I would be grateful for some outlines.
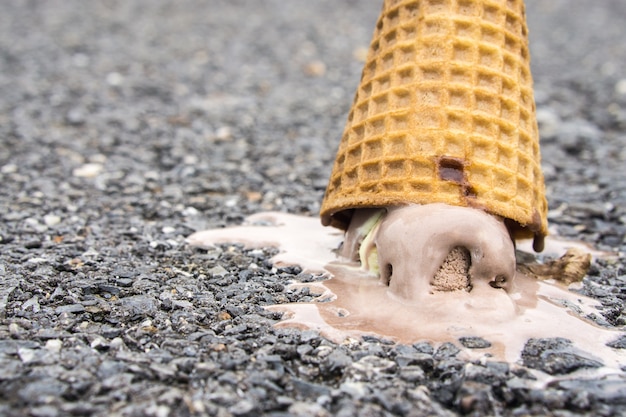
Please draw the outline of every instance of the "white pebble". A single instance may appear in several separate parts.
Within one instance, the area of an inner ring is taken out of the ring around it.
[[[183,161],[184,164],[187,165],[194,165],[198,163],[199,161],[199,159],[197,155],[185,155]]]
[[[220,265],[218,265],[212,268],[207,271],[211,276],[225,276],[228,272],[225,268]]]
[[[33,296],[28,300],[24,302],[21,306],[22,310],[27,310],[27,309],[32,307],[32,312],[36,313],[40,310],[40,306],[38,300],[38,296]]]
[[[46,258],[40,257],[35,257],[28,259],[29,264],[30,263],[37,264],[44,264],[49,262],[50,261]],[[32,298],[23,304],[24,305],[25,305],[29,302],[35,298],[34,296],[33,298]],[[37,301],[36,298],[35,301]]]
[[[150,405],[146,410],[146,413],[155,417],[168,417],[171,413],[171,409],[168,407],[164,405],[160,405],[152,404],[154,405]]]
[[[200,414],[204,414],[206,409],[205,408],[204,404],[199,400],[193,400],[192,404],[191,402],[192,407],[190,407],[195,413]]]
[[[199,211],[194,207],[193,207],[189,206],[191,207],[186,207],[182,212],[183,215],[186,216],[195,216],[199,214]]]
[[[16,173],[18,169],[17,165],[13,164],[9,164],[2,166],[2,168],[0,170],[1,173],[6,174]]]
[[[73,169],[73,176],[77,177],[90,178],[96,177],[103,169],[103,165],[98,163],[86,163],[80,167]]]
[[[89,65],[90,59],[86,54],[81,53],[77,53],[72,56],[72,58],[73,64],[77,67],[81,68],[85,68]]]
[[[31,363],[37,356],[35,349],[23,348],[18,348],[17,351],[17,356],[19,356],[21,361],[24,363]]]
[[[89,248],[88,250],[81,255],[81,257],[97,257],[99,256],[99,252],[98,252],[92,248]]]
[[[112,72],[108,74],[107,73],[106,80],[107,84],[111,86],[120,86],[124,81],[124,76],[117,72]]]
[[[540,130],[543,137],[554,137],[558,134],[558,130],[562,123],[561,119],[557,113],[551,109],[547,108],[538,108],[536,113],[536,117],[539,124]]]
[[[221,140],[225,140],[231,138],[232,134],[231,130],[228,126],[225,126],[218,128],[215,134],[216,138]]]
[[[109,345],[108,341],[103,337],[98,335],[96,335],[91,342],[90,345],[91,348],[96,349],[103,347],[108,347]]]
[[[154,170],[150,171],[146,171],[143,176],[147,180],[158,180],[160,177],[160,173],[157,171]]]
[[[20,359],[23,363],[27,364],[33,361],[36,355],[34,349],[24,348],[18,348],[18,352],[17,352]]]
[[[626,79],[621,79],[621,80],[617,82],[615,86],[615,90],[618,94],[622,95],[626,95]]]
[[[107,156],[103,154],[92,154],[94,155],[90,155],[89,160],[91,163],[95,163],[104,164],[107,160]]]
[[[49,227],[55,226],[59,224],[61,221],[61,217],[56,215],[50,214],[44,216],[44,223]]]
[[[18,335],[21,333],[22,329],[17,323],[10,323],[8,328],[10,336],[11,335]]]
[[[52,353],[56,353],[60,352],[63,342],[59,339],[51,339],[46,342],[45,347],[48,351]]]
[[[122,338],[120,337],[116,337],[110,341],[110,348],[114,350],[115,350],[126,347],[125,346],[125,344]]]
[[[165,234],[170,234],[175,232],[177,230],[173,227],[169,226],[165,226],[162,228],[162,232]]]
[[[46,231],[47,231],[48,227],[45,225],[40,223],[37,219],[33,218],[28,218],[24,220],[25,225],[34,230],[37,232],[42,233]]]
[[[184,300],[173,300],[172,303],[175,307],[182,309],[191,309],[193,308],[193,304],[191,302]]]

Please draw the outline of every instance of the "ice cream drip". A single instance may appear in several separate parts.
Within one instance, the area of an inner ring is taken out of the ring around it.
[[[280,251],[272,260],[277,266],[300,265],[305,271],[325,275],[328,279],[315,283],[294,283],[293,287],[306,286],[320,296],[313,302],[273,305],[265,308],[286,313],[276,325],[318,330],[325,336],[337,342],[372,334],[401,343],[429,341],[435,344],[450,342],[459,345],[459,338],[479,337],[488,341],[491,346],[479,349],[461,349],[467,358],[491,358],[495,360],[519,361],[522,349],[529,338],[548,338],[561,337],[571,340],[574,346],[591,359],[603,363],[606,369],[618,370],[626,364],[626,355],[605,345],[619,338],[622,333],[613,329],[601,327],[584,317],[597,312],[597,301],[572,292],[565,286],[550,280],[543,281],[516,271],[506,271],[508,279],[504,289],[490,283],[503,272],[484,273],[490,268],[479,267],[482,278],[472,279],[471,290],[460,288],[444,291],[437,290],[435,280],[422,292],[424,285],[408,285],[409,291],[395,293],[372,269],[362,268],[359,261],[341,255],[353,252],[356,246],[367,246],[373,235],[369,232],[358,242],[347,239],[339,250],[344,236],[337,230],[320,226],[317,219],[279,213],[263,213],[249,217],[245,225],[195,233],[187,239],[191,245],[207,247],[221,243],[239,243],[251,248],[274,246]],[[374,230],[376,221],[386,219],[393,223],[393,216],[386,217],[383,211],[377,219],[374,209],[362,217],[362,230]],[[492,219],[492,233],[500,229],[498,219]],[[419,303],[402,295],[418,293]],[[438,258],[446,259],[459,242],[451,242],[452,250]],[[511,249],[504,238],[502,244],[507,251]],[[429,270],[437,272],[438,264]],[[426,233],[420,238],[427,242]],[[466,244],[470,253],[472,245]],[[496,235],[493,240],[502,239]]]

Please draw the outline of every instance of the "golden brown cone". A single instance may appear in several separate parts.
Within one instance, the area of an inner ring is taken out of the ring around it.
[[[547,205],[543,175],[541,170],[538,132],[530,69],[527,30],[523,0],[385,0],[373,37],[361,79],[340,145],[321,209],[322,223],[346,229],[355,208],[437,203],[480,208],[505,218],[514,238],[533,237],[540,242],[547,233]]]

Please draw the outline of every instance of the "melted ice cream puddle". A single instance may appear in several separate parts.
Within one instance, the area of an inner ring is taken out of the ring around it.
[[[608,347],[606,343],[616,340],[622,334],[617,331],[600,327],[579,316],[597,312],[598,301],[568,291],[562,286],[516,274],[509,292],[496,292],[490,287],[475,287],[471,294],[463,291],[432,293],[421,305],[407,304],[388,294],[387,287],[380,284],[379,279],[362,271],[357,264],[338,261],[335,252],[343,240],[343,232],[321,226],[317,218],[309,218],[281,213],[262,213],[249,217],[243,226],[197,232],[187,239],[191,245],[207,247],[221,243],[241,243],[250,248],[276,246],[281,252],[271,260],[277,265],[300,265],[306,272],[325,273],[330,279],[319,283],[295,284],[295,286],[318,287],[319,303],[294,303],[267,307],[273,310],[286,312],[286,319],[276,325],[314,329],[336,342],[352,337],[374,334],[402,343],[429,341],[437,343],[452,342],[459,346],[458,338],[477,336],[490,342],[492,347],[481,349],[462,349],[462,355],[467,359],[486,357],[514,362],[519,360],[521,351],[529,338],[567,338],[573,342],[574,347],[584,352],[583,356],[603,362],[606,369],[619,370],[626,361],[626,354]]]

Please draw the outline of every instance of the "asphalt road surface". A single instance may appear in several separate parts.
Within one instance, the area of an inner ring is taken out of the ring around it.
[[[288,282],[316,280],[295,268],[274,269],[268,262],[273,249],[251,251],[227,245],[207,251],[189,248],[183,239],[194,231],[240,223],[249,214],[272,209],[316,217],[361,69],[380,6],[379,0],[229,0],[131,1],[34,0],[2,2],[0,18],[0,414],[7,416],[228,416],[555,415],[626,415],[626,381],[597,378],[557,380],[545,388],[533,388],[526,367],[516,363],[471,364],[456,358],[455,346],[396,345],[374,338],[339,346],[310,331],[273,329],[278,316],[261,308],[265,305],[311,299],[306,293],[287,290]],[[626,290],[626,28],[626,3],[622,0],[527,0],[533,69],[552,232],[589,243],[596,248],[621,253],[615,260],[594,260],[583,290],[603,303],[596,317],[608,326],[623,327]]]

